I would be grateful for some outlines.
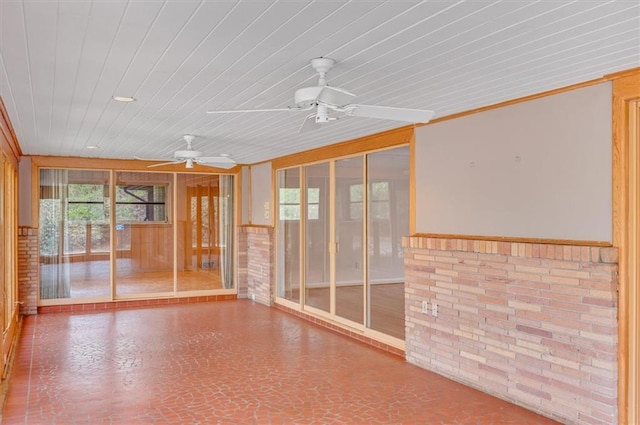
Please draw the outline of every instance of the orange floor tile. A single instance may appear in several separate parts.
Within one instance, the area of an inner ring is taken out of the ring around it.
[[[281,311],[244,300],[194,304],[186,304],[95,313],[60,313],[26,317],[3,413],[3,424],[383,424],[552,424],[556,422],[408,364],[401,358],[362,344]]]

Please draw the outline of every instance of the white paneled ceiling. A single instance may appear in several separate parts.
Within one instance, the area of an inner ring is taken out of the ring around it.
[[[598,1],[407,1],[328,1],[298,1],[78,0],[0,0],[0,92],[24,154],[125,158],[170,158],[175,149],[184,149],[183,134],[197,135],[193,146],[207,155],[229,154],[236,162],[249,164],[402,126],[401,122],[351,117],[325,124],[318,130],[297,134],[306,112],[269,112],[207,116],[206,110],[227,109],[284,108],[293,105],[294,90],[317,83],[317,77],[308,62],[312,57],[334,57],[338,62],[328,75],[329,84],[357,94],[356,103],[434,110],[438,117],[584,81],[640,65],[640,2],[636,0]],[[113,95],[135,96],[136,102],[121,103],[111,100]]]

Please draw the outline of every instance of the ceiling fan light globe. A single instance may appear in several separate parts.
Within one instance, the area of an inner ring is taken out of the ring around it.
[[[187,169],[191,169],[194,168],[194,163],[193,159],[187,159],[186,162],[186,167]]]

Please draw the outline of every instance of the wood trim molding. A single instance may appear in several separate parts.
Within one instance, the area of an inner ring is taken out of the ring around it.
[[[448,239],[471,240],[495,242],[521,243],[538,244],[558,245],[577,246],[604,247],[609,247],[613,246],[610,242],[602,241],[567,240],[563,239],[528,238],[514,237],[491,236],[471,235],[444,234],[425,233],[419,233],[415,234],[412,234],[411,237],[440,239]]]
[[[613,245],[619,248],[619,312],[618,399],[619,423],[623,425],[639,423],[640,417],[638,395],[640,393],[638,380],[638,354],[635,350],[638,345],[637,325],[639,314],[637,300],[631,300],[632,295],[637,297],[638,281],[638,258],[631,257],[636,254],[639,236],[631,231],[634,227],[637,231],[638,217],[637,205],[631,205],[630,199],[638,193],[638,181],[632,181],[630,170],[635,173],[640,161],[636,154],[634,158],[630,158],[630,147],[632,142],[637,153],[638,145],[638,124],[636,120],[634,132],[631,131],[633,113],[629,109],[640,101],[640,69],[612,75],[613,89],[612,119],[613,141],[612,151],[613,209]],[[634,350],[629,350],[633,344]]]
[[[613,80],[625,77],[632,76],[639,74],[640,74],[640,67],[635,67],[637,68],[633,68],[605,75],[604,78],[608,80]]]
[[[493,104],[433,119],[429,123],[421,124],[416,124],[416,127],[421,127],[470,115],[520,103],[557,94],[598,84],[605,82],[640,74],[640,67],[605,75],[602,77],[579,83],[530,95]]]
[[[230,169],[225,169],[199,165],[194,163],[194,169],[185,169],[184,164],[169,165],[159,168],[148,169],[148,166],[154,162],[136,160],[116,159],[73,157],[51,156],[31,156],[33,165],[37,167],[62,168],[69,169],[73,168],[80,169],[98,169],[107,170],[111,169],[129,171],[160,172],[158,173],[169,172],[217,174],[236,174],[240,172],[241,166],[237,165]]]
[[[629,231],[628,254],[624,260],[627,264],[628,292],[628,302],[627,306],[629,326],[628,331],[629,339],[628,394],[628,424],[640,423],[640,285],[640,266],[638,262],[640,255],[640,114],[640,99],[631,103],[629,113],[630,130],[629,159]]]
[[[413,137],[414,127],[410,125],[363,137],[339,143],[285,156],[271,160],[273,170],[336,158],[372,151],[410,143],[411,138]]]
[[[243,179],[242,171],[240,171],[237,176],[235,180],[235,207],[235,223],[239,224],[243,224],[243,209],[247,207],[243,202],[243,187],[247,184]]]
[[[247,212],[247,224],[251,225],[253,221],[253,204],[252,200],[253,196],[252,177],[252,166],[248,164],[247,169],[247,191],[248,189],[247,198],[247,206],[246,204]]]
[[[460,118],[465,116],[496,109],[520,103],[526,102],[545,97],[598,84],[611,80],[605,77],[599,78],[559,88],[538,93],[481,107],[437,118],[430,121],[424,124],[417,124],[416,127],[420,127],[454,119]]]
[[[14,166],[17,168],[20,158],[23,154],[20,147],[14,130],[7,111],[6,110],[4,103],[0,96],[0,146]]]
[[[416,179],[415,175],[416,163],[416,157],[415,152],[416,148],[415,143],[415,130],[411,137],[409,147],[409,230],[410,234],[415,233],[416,227]]]
[[[39,228],[39,198],[40,194],[39,183],[39,172],[38,168],[34,164],[32,160],[31,163],[30,168],[31,178],[30,196],[31,196],[30,226],[35,228]]]
[[[257,228],[272,229],[275,227],[271,225],[266,225],[248,224],[243,224],[238,226],[240,228]]]

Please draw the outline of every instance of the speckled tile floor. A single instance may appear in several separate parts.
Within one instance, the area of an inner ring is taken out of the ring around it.
[[[551,424],[555,422],[408,364],[401,358],[361,344],[281,311],[242,300],[212,303],[190,304],[83,314],[60,313],[26,317],[3,413],[3,424],[359,424]]]

